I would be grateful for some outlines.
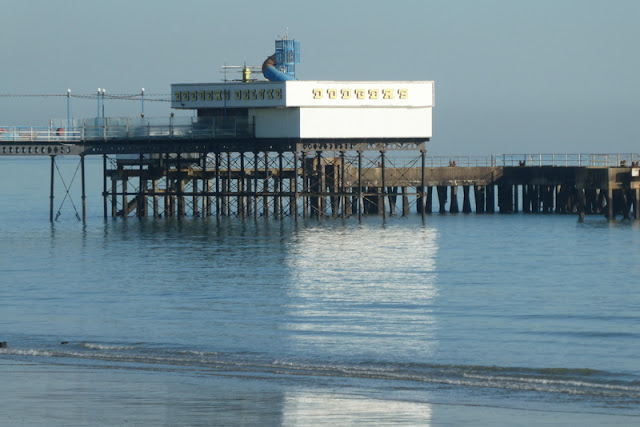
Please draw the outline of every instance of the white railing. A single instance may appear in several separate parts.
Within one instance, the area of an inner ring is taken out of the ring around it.
[[[63,128],[37,127],[11,126],[0,126],[0,144],[10,142],[20,142],[39,141],[62,142],[72,140],[81,140],[81,132],[76,130],[69,131]]]
[[[201,118],[181,117],[164,119],[146,118],[101,118],[73,120],[70,125],[61,121],[57,124],[53,122],[47,127],[9,126],[0,126],[0,143],[23,142],[64,142],[122,140],[161,138],[192,139],[221,138],[240,138],[253,136],[253,125],[244,120],[227,119],[223,120],[215,120],[211,118]]]
[[[231,118],[224,120],[217,120],[211,117],[171,117],[169,118],[99,118],[74,120],[70,123],[62,120],[54,121],[47,127],[11,126],[0,126],[0,144],[38,142],[69,143],[91,141],[105,141],[165,138],[185,139],[248,138],[254,137],[254,125],[245,119],[235,120]],[[425,167],[478,167],[517,166],[586,167],[590,166],[597,167],[633,166],[640,163],[640,153],[594,154],[552,154],[541,153],[537,154],[495,154],[483,156],[425,156]],[[395,167],[420,166],[413,152],[403,151],[394,152],[390,151],[388,155],[389,163]]]

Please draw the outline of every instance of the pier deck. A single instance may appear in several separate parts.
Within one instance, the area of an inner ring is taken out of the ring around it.
[[[103,195],[105,216],[147,216],[218,215],[293,217],[303,216],[408,215],[412,210],[423,214],[433,212],[435,187],[438,212],[547,212],[585,214],[604,214],[610,218],[640,216],[640,169],[636,166],[640,156],[634,154],[518,155],[495,155],[483,157],[426,157],[425,141],[403,139],[314,141],[297,139],[275,140],[255,138],[249,124],[218,127],[189,118],[186,124],[178,121],[160,124],[149,121],[144,124],[103,118],[71,128],[56,127],[38,128],[0,127],[0,156],[50,156],[53,169],[57,155],[78,156],[82,164],[83,200],[84,207],[84,157],[95,155],[102,156],[104,161]],[[50,195],[53,200],[53,172]]]

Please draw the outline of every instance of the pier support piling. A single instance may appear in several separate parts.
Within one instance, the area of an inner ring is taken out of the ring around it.
[[[55,156],[50,156],[50,222],[54,222],[54,189],[55,169]]]
[[[107,184],[108,186],[107,179],[107,156],[106,154],[102,156],[103,158],[103,190],[102,194],[103,198],[103,213],[104,219],[108,219],[108,189]]]
[[[466,186],[466,185],[462,187],[463,191],[463,213],[471,213],[470,191],[470,190],[469,186]]]
[[[358,216],[360,222],[362,219],[364,204],[363,188],[362,165],[362,151],[359,150],[358,153],[358,207],[357,205],[358,212]]]
[[[85,156],[81,154],[80,158],[81,168],[81,193],[82,215],[82,222],[86,224],[86,198],[85,175]]]
[[[206,144],[192,151],[181,146],[169,145],[161,147],[163,155],[146,156],[143,146],[135,147],[134,159],[118,157],[111,162],[107,155],[102,155],[103,181],[102,185],[103,215],[108,217],[108,202],[111,198],[111,216],[127,218],[135,212],[138,217],[149,216],[153,205],[153,216],[199,216],[220,215],[244,218],[262,216],[282,219],[288,216],[321,218],[328,216],[346,218],[357,213],[359,220],[366,214],[379,214],[383,217],[408,214],[415,199],[416,211],[424,217],[436,207],[442,213],[495,212],[497,203],[501,213],[536,212],[564,214],[577,213],[582,216],[601,211],[612,220],[618,215],[640,219],[640,196],[630,169],[605,172],[598,167],[569,169],[532,166],[517,168],[491,166],[450,168],[436,165],[427,170],[426,150],[420,149],[420,160],[414,158],[412,167],[391,167],[395,159],[386,146],[370,144],[347,150],[323,151],[323,145],[307,146],[313,154],[309,155],[297,146],[257,145],[249,148],[253,156],[234,145]],[[82,219],[76,209],[78,219],[86,222],[86,154],[81,153],[79,166],[82,182]],[[59,171],[55,153],[51,152],[50,221],[54,221],[54,182]],[[437,190],[438,204],[433,200],[434,186]],[[459,197],[460,185],[464,194]]]
[[[450,187],[450,193],[451,197],[450,206],[450,213],[459,213],[458,196],[457,191],[458,193],[458,187],[459,186],[455,185]],[[446,200],[446,195],[445,198]]]

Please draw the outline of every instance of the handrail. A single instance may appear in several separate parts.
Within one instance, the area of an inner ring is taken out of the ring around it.
[[[540,167],[544,166],[555,167],[613,167],[617,166],[630,167],[634,164],[640,164],[640,153],[618,153],[612,154],[600,153],[596,154],[576,153],[571,154],[567,153],[540,153],[536,154],[495,154],[483,156],[426,156],[426,167],[452,167],[456,166],[471,167],[524,167],[531,166]]]
[[[537,154],[498,154],[470,156],[457,155],[445,156],[425,156],[425,166],[429,168],[440,167],[532,167],[630,167],[640,163],[640,153],[615,153],[611,154],[603,153],[594,154],[582,153],[539,153]],[[400,152],[387,154],[389,161],[397,167],[408,167],[417,165],[416,156],[409,152],[404,151]]]
[[[234,139],[255,137],[255,124],[247,120],[217,120],[212,117],[207,118],[189,117],[172,117],[168,118],[99,118],[74,120],[69,128],[66,121],[53,122],[47,127],[15,126],[0,126],[0,145],[18,142],[38,142],[67,143],[149,139],[157,138],[180,139],[213,139],[217,138]],[[629,167],[640,163],[640,153],[591,154],[579,153],[566,154],[548,153],[536,154],[494,154],[483,156],[425,156],[425,167],[525,167],[532,166],[569,167]],[[415,159],[404,158],[409,153],[405,152],[396,159],[397,168],[402,163],[415,163]]]
[[[65,124],[43,127],[17,126],[0,126],[0,144],[7,142],[72,142],[125,140],[157,138],[194,139],[229,138],[245,138],[254,136],[254,125],[245,120],[237,120],[229,119],[217,121],[212,118],[189,118],[150,119],[102,118],[74,120],[72,127]]]

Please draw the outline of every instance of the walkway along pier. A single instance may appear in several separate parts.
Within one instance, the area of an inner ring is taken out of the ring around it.
[[[82,218],[86,220],[84,162],[85,156],[102,156],[104,217],[153,216],[157,217],[204,216],[268,217],[277,218],[294,217],[348,217],[374,214],[384,216],[439,213],[513,213],[521,211],[527,213],[600,214],[612,219],[617,216],[638,218],[640,210],[640,170],[637,166],[640,155],[503,155],[478,158],[426,156],[425,142],[404,140],[396,143],[371,140],[327,143],[295,140],[261,141],[251,136],[251,126],[206,127],[206,120],[192,118],[172,119],[170,124],[159,124],[153,119],[146,119],[146,125],[122,124],[123,119],[105,119],[101,126],[79,126],[65,132],[58,128],[1,128],[0,156],[47,156],[51,158],[51,189],[50,218],[53,222],[54,169],[57,155],[79,156],[82,187]]]

